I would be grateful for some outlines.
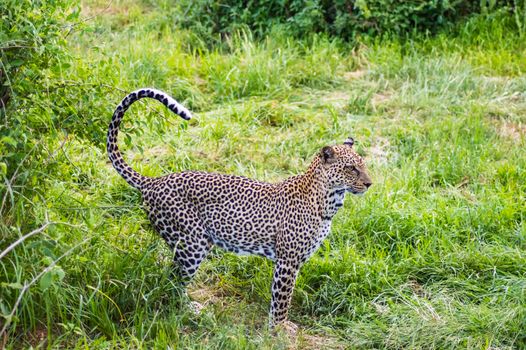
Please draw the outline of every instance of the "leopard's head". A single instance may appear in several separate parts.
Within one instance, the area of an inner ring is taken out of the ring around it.
[[[372,185],[372,181],[368,173],[364,160],[353,148],[354,140],[349,137],[342,145],[328,146],[324,147],[320,153],[321,163],[326,175],[327,175],[329,187],[333,189],[344,190],[356,194],[362,194],[366,192],[368,188]]]

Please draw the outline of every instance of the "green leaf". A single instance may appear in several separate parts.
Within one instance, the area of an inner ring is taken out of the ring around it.
[[[52,250],[47,247],[44,246],[41,250],[41,252],[46,256],[44,257],[49,259],[45,260],[45,263],[48,264],[51,262],[56,258],[55,255]]]
[[[61,281],[63,280],[65,276],[65,272],[64,271],[61,267],[57,266],[53,269],[54,276],[55,276],[57,281]]]
[[[40,288],[44,291],[48,289],[51,285],[53,281],[53,274],[51,271],[47,271],[41,278],[39,284],[40,284]]]
[[[2,137],[1,141],[3,142],[1,143],[10,144],[12,146],[16,146],[17,144],[16,140],[12,139],[14,138],[7,136],[3,136],[5,137]]]
[[[20,283],[16,282],[12,283],[2,283],[1,286],[3,287],[15,289],[22,289],[23,287],[24,286]]]
[[[43,256],[41,260],[43,264],[48,265],[52,264],[53,262],[53,258],[49,256]],[[48,252],[50,250],[46,248]],[[46,253],[45,251],[44,254]]]
[[[9,63],[9,67],[17,67],[21,66],[24,62],[24,60],[20,59],[16,59],[10,62]]]

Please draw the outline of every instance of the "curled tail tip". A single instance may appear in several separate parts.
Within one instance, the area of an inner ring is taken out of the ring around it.
[[[135,91],[130,94],[132,100],[135,100],[135,97],[139,98],[147,97],[155,99],[159,101],[165,105],[168,109],[182,118],[189,121],[192,117],[190,111],[178,102],[168,94],[160,90],[152,88],[142,88]]]
[[[177,114],[182,118],[185,120],[189,120],[192,119],[192,115],[187,109],[183,107],[182,109],[180,108],[179,110],[175,110],[170,107],[168,108],[173,112]]]
[[[120,124],[125,113],[131,104],[142,98],[151,98],[159,101],[174,113],[186,120],[190,120],[192,117],[190,111],[165,92],[151,88],[142,88],[129,93],[116,108],[109,126],[107,136],[106,146],[109,158],[113,166],[122,177],[131,185],[136,188],[141,189],[148,178],[138,173],[129,166],[124,160],[117,146],[117,138]]]

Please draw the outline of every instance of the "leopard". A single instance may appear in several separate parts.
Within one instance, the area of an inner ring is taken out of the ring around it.
[[[148,177],[139,173],[126,163],[118,147],[117,140],[120,125],[125,113],[133,103],[143,98],[155,99],[184,120],[192,119],[191,112],[165,92],[152,88],[143,88],[130,93],[119,103],[114,112],[107,133],[107,152],[112,165],[128,184],[140,191],[146,212],[153,228],[166,242],[173,253],[173,270],[184,286],[194,277],[200,265],[214,246],[239,255],[255,255],[270,259],[274,264],[271,287],[271,298],[268,322],[270,329],[288,321],[288,312],[293,291],[300,268],[318,249],[330,232],[333,218],[343,204],[346,193],[364,194],[373,183],[363,157],[355,150],[355,141],[351,136],[341,144],[325,146],[318,151],[305,172],[275,183],[264,182],[236,175],[187,170],[158,177]]]

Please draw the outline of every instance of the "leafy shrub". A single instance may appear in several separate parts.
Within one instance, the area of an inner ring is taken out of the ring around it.
[[[178,20],[182,26],[189,28],[208,38],[227,35],[243,28],[248,28],[260,36],[267,34],[270,28],[277,25],[285,27],[289,33],[301,38],[307,33],[318,33],[322,32],[348,40],[361,33],[374,34],[390,33],[399,35],[416,30],[429,30],[434,31],[445,24],[451,23],[469,15],[495,9],[497,7],[506,5],[513,6],[513,2],[508,0],[468,1],[418,0],[405,1],[389,0],[293,0],[283,1],[271,0],[249,1],[225,0],[200,0],[196,1],[184,0],[179,3]]]
[[[70,28],[66,24],[76,19],[79,11],[72,11],[72,2],[67,0],[45,1],[36,1],[4,0],[1,5],[0,24],[0,117],[2,121],[0,125],[0,175],[2,179],[0,187],[2,202],[0,213],[4,222],[17,221],[12,217],[8,219],[8,209],[15,206],[16,199],[27,198],[25,183],[31,178],[35,179],[37,169],[26,165],[32,160],[41,163],[45,149],[44,141],[41,137],[44,131],[55,128],[54,122],[48,123],[55,115],[53,109],[53,99],[42,99],[43,94],[49,95],[56,92],[48,90],[47,83],[50,77],[60,74],[61,67],[67,64],[68,56],[65,50],[65,38]],[[7,200],[6,191],[11,194],[11,201]],[[20,189],[13,193],[13,187]]]

